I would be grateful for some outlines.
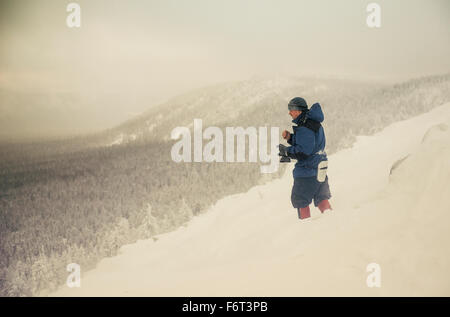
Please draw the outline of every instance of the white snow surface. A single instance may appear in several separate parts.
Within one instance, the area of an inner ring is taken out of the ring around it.
[[[103,259],[92,271],[82,272],[81,288],[62,287],[50,296],[346,296],[450,296],[450,208],[446,200],[450,195],[450,102],[426,114],[393,124],[374,136],[359,136],[353,147],[329,156],[329,182],[333,196],[330,201],[334,210],[323,215],[312,205],[312,219],[300,221],[290,202],[293,163],[282,178],[263,185],[251,188],[248,192],[230,196],[220,200],[205,213],[195,217],[186,225],[172,232],[159,235],[157,241],[150,239],[123,246],[117,256]],[[381,287],[368,287],[366,281],[371,272],[365,271],[369,263],[378,263],[381,270]],[[409,154],[407,158],[390,174],[391,167],[395,162]]]

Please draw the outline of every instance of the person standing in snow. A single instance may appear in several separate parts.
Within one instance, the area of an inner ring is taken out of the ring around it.
[[[290,158],[298,160],[293,171],[294,182],[292,190],[291,199],[293,207],[297,209],[299,219],[305,219],[310,217],[310,210],[309,205],[314,199],[314,205],[319,208],[322,213],[328,209],[332,209],[329,202],[331,195],[328,182],[327,169],[328,160],[326,152],[324,151],[326,142],[324,130],[321,124],[324,120],[324,116],[321,107],[319,103],[314,103],[309,110],[305,100],[299,97],[295,97],[288,103],[289,115],[293,118],[292,122],[296,124],[293,128],[293,133],[288,132],[287,130],[283,131],[282,136],[292,146],[279,145],[280,155],[284,158]]]

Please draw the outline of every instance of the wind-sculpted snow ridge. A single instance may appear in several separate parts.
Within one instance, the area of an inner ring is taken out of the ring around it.
[[[283,177],[261,186],[254,187],[246,193],[229,196],[217,202],[208,212],[195,217],[185,226],[175,231],[161,235],[157,239],[141,240],[134,244],[124,246],[118,256],[102,260],[95,269],[83,274],[80,288],[61,287],[53,296],[427,296],[450,296],[450,256],[448,252],[450,216],[447,199],[450,195],[450,129],[433,129],[433,137],[422,143],[423,136],[434,126],[444,127],[450,125],[450,102],[423,115],[393,124],[372,136],[359,137],[353,147],[329,156],[329,179],[333,196],[331,200],[334,210],[322,216],[316,208],[311,209],[315,220],[299,221],[289,201],[292,179],[290,167]],[[367,287],[368,265],[374,263],[379,266],[380,287]],[[390,176],[391,166],[399,159],[409,155]]]

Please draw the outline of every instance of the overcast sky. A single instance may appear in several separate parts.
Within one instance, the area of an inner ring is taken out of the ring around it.
[[[70,1],[1,0],[0,5],[0,88],[22,92],[36,91],[41,93],[70,92],[89,94],[120,91],[132,95],[145,96],[149,103],[137,103],[127,109],[130,113],[143,111],[150,105],[163,101],[181,92],[217,82],[245,79],[257,75],[271,76],[278,74],[331,76],[398,81],[424,75],[450,72],[450,0],[397,0],[375,1],[381,5],[381,28],[371,30],[366,23],[366,5],[372,1],[350,0],[193,0],[185,1],[163,0],[77,0],[81,7],[81,28],[70,29],[66,25],[66,6]]]

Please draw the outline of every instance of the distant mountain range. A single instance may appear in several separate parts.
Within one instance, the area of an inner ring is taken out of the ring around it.
[[[114,128],[99,134],[100,138],[96,140],[97,145],[113,146],[133,142],[156,142],[169,140],[171,130],[178,126],[192,127],[193,119],[198,118],[203,120],[204,125],[213,126],[278,126],[282,128],[289,128],[291,124],[287,111],[287,102],[296,95],[305,98],[310,106],[317,101],[321,104],[325,114],[324,126],[332,130],[328,135],[332,151],[344,144],[351,145],[350,141],[339,140],[344,130],[351,129],[352,133],[369,134],[388,123],[393,122],[398,118],[403,119],[426,110],[450,100],[450,74],[436,76],[425,77],[390,86],[373,83],[334,79],[283,77],[272,79],[256,79],[238,82],[220,84],[196,90],[176,97]],[[357,116],[372,117],[367,120],[373,124],[366,124],[365,119],[355,123]]]
[[[169,140],[171,130],[178,126],[192,126],[193,118],[201,118],[205,124],[212,126],[239,126],[245,123],[248,126],[277,126],[290,121],[287,115],[287,104],[290,99],[296,96],[303,96],[311,105],[316,102],[326,103],[327,100],[335,100],[334,96],[354,95],[361,96],[383,86],[376,84],[334,79],[301,78],[291,77],[280,77],[272,79],[255,79],[237,82],[225,83],[203,88],[175,97],[116,127],[105,132],[106,139],[103,145],[117,145],[130,142],[144,140]]]

